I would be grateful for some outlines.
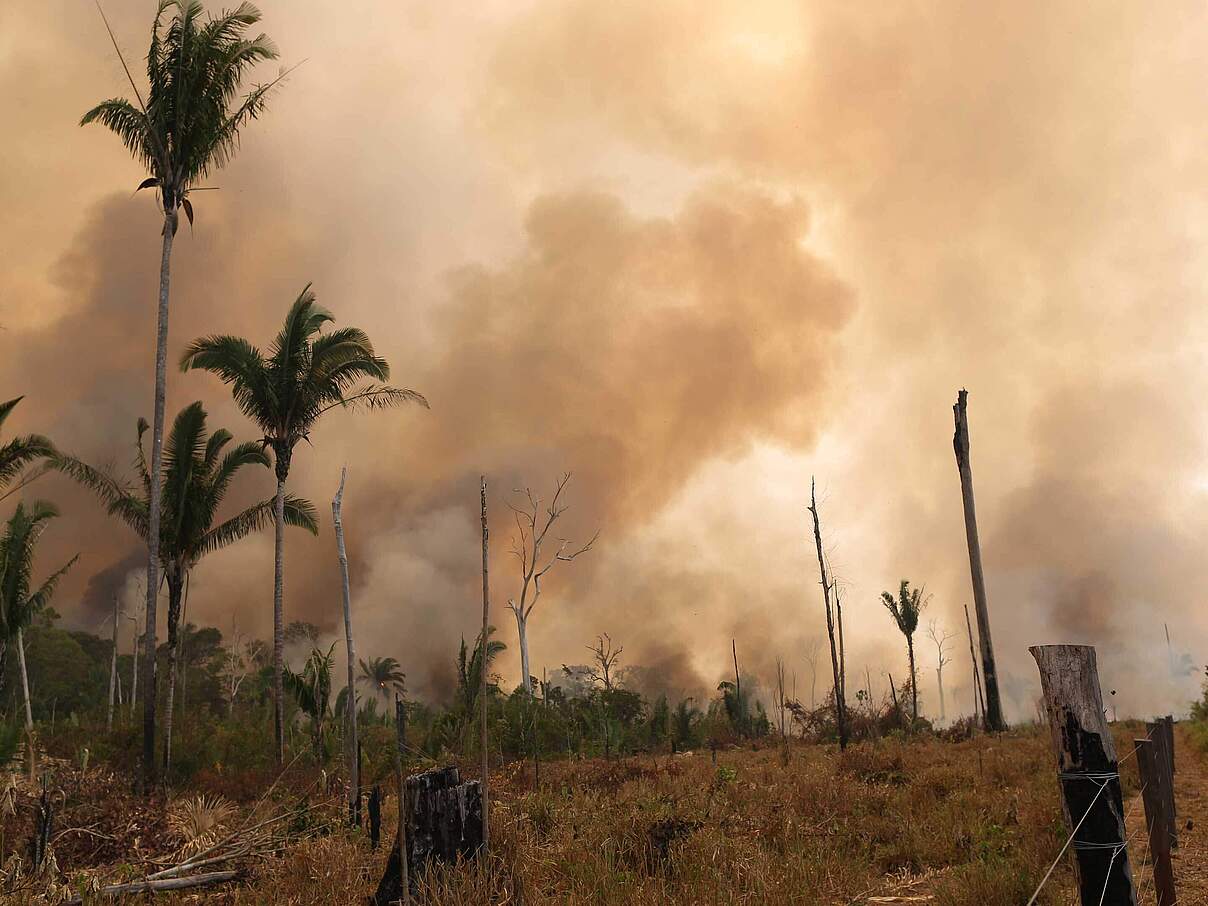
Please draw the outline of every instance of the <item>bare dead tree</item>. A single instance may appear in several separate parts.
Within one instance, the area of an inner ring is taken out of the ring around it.
[[[592,680],[608,691],[612,691],[614,687],[612,677],[615,666],[623,650],[623,646],[618,646],[614,649],[610,636],[606,632],[598,637],[595,645],[587,647],[592,653],[595,666],[588,666],[587,671]]]
[[[812,516],[815,539],[830,647],[833,677],[833,684],[837,725],[841,750],[845,749],[848,741],[848,735],[841,660],[841,644],[836,634],[836,621],[831,597],[834,587],[828,573],[822,546],[820,519],[816,503],[815,482],[811,477],[811,499],[809,510]]]
[[[960,480],[975,609],[977,619],[986,697],[985,722],[988,730],[996,732],[1007,729],[1001,707],[994,652],[991,637],[988,607],[976,517],[973,483],[971,469],[967,411],[967,390],[961,389],[953,409],[955,425],[953,442]]]
[[[224,684],[228,702],[228,717],[234,713],[234,706],[239,689],[250,670],[250,656],[236,623],[233,618],[231,641],[229,648],[224,652],[220,674]]]
[[[553,496],[548,506],[544,506],[540,498],[529,488],[515,492],[523,495],[524,501],[521,505],[508,504],[514,515],[516,533],[512,539],[512,554],[517,558],[521,573],[521,586],[519,600],[509,598],[508,605],[516,619],[519,639],[523,685],[527,694],[532,695],[532,681],[527,640],[528,620],[541,594],[541,581],[558,562],[570,562],[591,549],[598,536],[598,532],[584,545],[574,549],[566,539],[559,539],[557,548],[551,556],[542,551],[552,526],[568,509],[562,501],[562,495],[572,475],[567,472],[557,480]]]
[[[946,720],[944,690],[942,675],[943,667],[951,661],[948,655],[950,642],[954,636],[946,630],[939,627],[937,620],[933,618],[928,624],[928,637],[933,641],[937,648],[937,665],[936,669],[940,708],[940,722]]]

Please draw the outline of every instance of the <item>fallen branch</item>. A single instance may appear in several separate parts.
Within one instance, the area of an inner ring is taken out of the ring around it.
[[[155,880],[147,880],[103,887],[95,893],[100,896],[120,896],[126,894],[183,889],[224,883],[237,879],[240,872],[232,870],[206,873],[184,877]],[[64,902],[69,906],[73,904],[82,904],[82,898],[74,898]]]

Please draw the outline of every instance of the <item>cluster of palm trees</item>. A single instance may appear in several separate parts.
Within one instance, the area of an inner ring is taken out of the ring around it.
[[[341,690],[332,709],[331,697],[335,642],[324,652],[318,647],[313,648],[301,671],[296,672],[285,665],[283,672],[284,684],[309,722],[314,754],[320,762],[325,761],[328,755],[327,720],[332,711],[337,715],[344,713],[349,706],[347,686]],[[376,705],[377,695],[387,699],[394,694],[402,695],[406,678],[397,660],[392,657],[359,660],[360,675],[357,681],[367,687],[374,696],[370,701]],[[355,698],[351,705],[356,706]]]
[[[139,90],[110,29],[109,33],[136,99],[106,99],[85,114],[80,124],[99,123],[115,133],[148,175],[137,188],[154,188],[163,216],[152,422],[138,424],[134,477],[130,481],[57,451],[49,440],[33,434],[0,447],[0,493],[31,464],[42,461],[82,482],[147,545],[145,652],[156,652],[157,600],[162,578],[167,587],[170,672],[176,673],[179,614],[192,568],[205,556],[272,522],[275,530],[273,675],[276,756],[284,756],[283,571],[284,527],[289,524],[317,532],[317,518],[312,504],[285,492],[294,450],[313,430],[321,416],[334,407],[384,408],[411,402],[428,405],[419,393],[386,385],[390,370],[362,330],[352,327],[323,330],[333,320],[307,285],[291,306],[279,333],[264,352],[242,337],[216,335],[191,342],[180,362],[181,370],[209,370],[229,387],[236,405],[262,435],[259,440],[235,444],[230,433],[219,428],[207,434],[205,410],[199,401],[182,409],[164,443],[171,254],[181,209],[193,223],[192,193],[207,188],[199,183],[235,156],[242,129],[261,114],[284,75],[241,94],[241,87],[253,66],[277,58],[277,50],[265,34],[251,35],[261,13],[248,3],[209,18],[198,0],[160,0],[152,25],[144,91]],[[50,504],[19,507],[6,531],[0,577],[4,590],[1,654],[35,609],[43,607],[68,564],[31,592],[30,565],[37,536],[56,512]],[[277,493],[220,520],[217,515],[233,476],[243,468],[273,467]],[[142,762],[144,789],[152,789],[156,774],[156,658],[143,658],[144,701]],[[172,690],[168,690],[161,764],[168,765],[171,749]],[[18,401],[0,405],[0,424]],[[142,440],[151,431],[149,455]]]

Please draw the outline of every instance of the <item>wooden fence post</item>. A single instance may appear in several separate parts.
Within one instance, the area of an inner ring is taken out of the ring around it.
[[[1039,669],[1044,700],[1057,761],[1064,813],[1071,829],[1072,845],[1076,858],[1077,887],[1083,906],[1136,906],[1136,897],[1128,857],[1123,802],[1114,742],[1104,716],[1094,647],[1073,645],[1048,645],[1029,648]]]
[[[1164,825],[1169,838],[1170,849],[1178,849],[1177,819],[1174,792],[1173,769],[1173,738],[1164,719],[1160,719],[1147,724],[1147,737],[1153,742],[1155,771],[1160,779],[1160,788],[1164,801],[1163,809]]]
[[[1157,762],[1154,743],[1148,739],[1134,739],[1143,798],[1156,897],[1158,906],[1174,906],[1176,899],[1170,847],[1170,838],[1167,832],[1166,800],[1162,788],[1162,777]]]

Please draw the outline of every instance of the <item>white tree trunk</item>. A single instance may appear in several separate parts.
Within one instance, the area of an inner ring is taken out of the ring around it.
[[[18,627],[17,632],[18,654],[23,693],[27,733],[31,734],[32,739],[33,726],[30,691],[27,670],[22,628]]]
[[[522,677],[523,686],[527,694],[532,694],[530,666],[527,638],[527,618],[518,607],[514,612],[517,624],[521,659]]]
[[[937,668],[937,680],[940,708],[940,720],[942,724],[946,720],[945,709],[944,689],[942,681],[942,668]]]
[[[341,574],[344,620],[346,636],[347,674],[348,691],[346,714],[346,750],[347,766],[350,785],[349,792],[350,818],[357,813],[359,806],[359,770],[357,746],[358,739],[354,669],[356,658],[351,619],[350,581],[341,514],[342,498],[347,470],[342,468],[339,488],[332,502],[333,522],[337,544],[338,559]]]

